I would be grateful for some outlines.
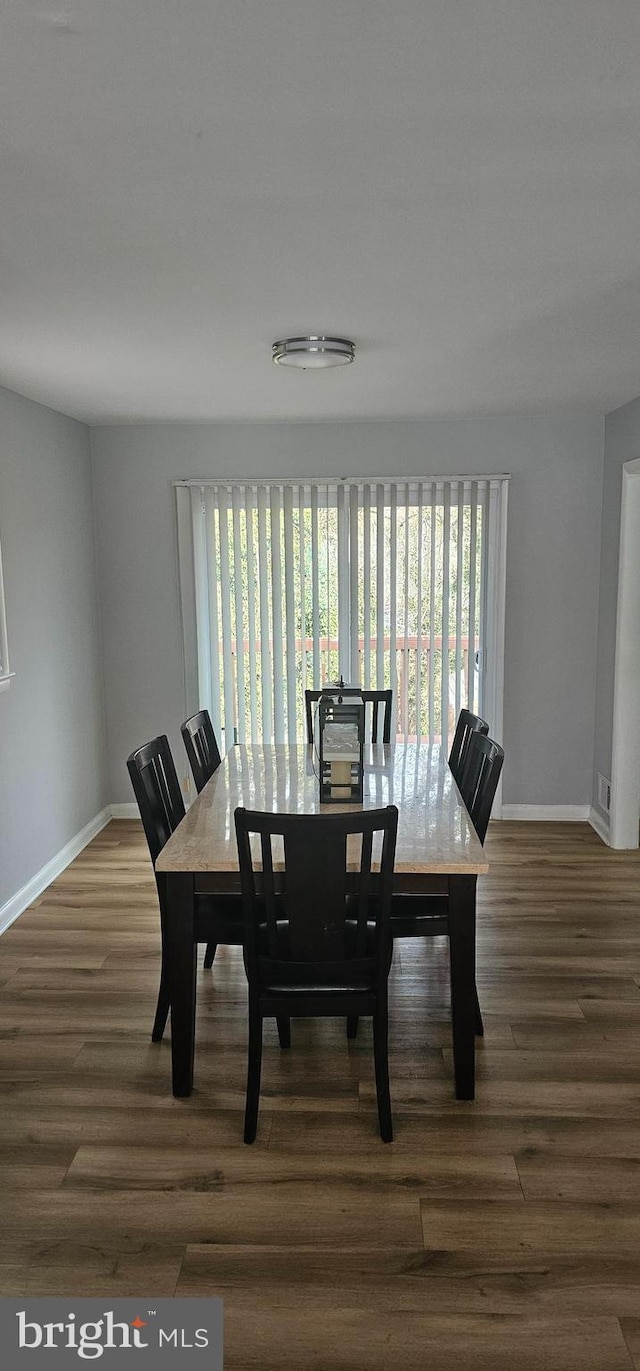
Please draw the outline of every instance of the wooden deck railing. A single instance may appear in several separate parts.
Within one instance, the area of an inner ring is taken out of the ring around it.
[[[416,712],[418,661],[420,656],[422,718],[426,714],[430,679],[434,682],[435,732],[440,735],[442,635],[435,634],[432,643],[429,635],[419,640],[415,634],[396,638],[396,715],[398,736],[413,738],[429,730],[418,730]],[[336,674],[339,646],[337,636],[323,636],[318,642],[321,681],[317,682],[312,677],[314,642],[313,637],[295,638],[296,661],[306,652],[307,660],[307,685],[316,687]],[[479,643],[470,651],[467,637],[456,638],[450,634],[448,644],[451,665],[449,666],[450,692],[455,693],[455,653],[459,650],[459,697],[463,705],[469,697],[470,674],[473,670]],[[390,679],[391,638],[387,634],[382,641],[382,649],[385,659],[385,679]],[[375,683],[378,640],[373,635],[370,640],[371,676]],[[365,647],[364,635],[359,637],[360,683],[365,681],[364,661]],[[448,730],[450,734],[455,724],[455,699],[449,698]],[[246,672],[249,658],[249,640],[245,639],[243,643]],[[261,640],[257,639],[254,646],[257,659],[261,658]],[[336,667],[326,667],[332,656],[336,659]],[[432,649],[435,657],[432,665],[430,661]],[[222,641],[218,648],[222,656]]]

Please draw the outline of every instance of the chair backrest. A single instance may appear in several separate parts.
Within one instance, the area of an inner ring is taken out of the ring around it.
[[[458,718],[448,761],[449,766],[457,782],[463,772],[469,747],[470,741],[474,733],[488,735],[489,729],[488,723],[467,709],[461,709]]]
[[[287,815],[235,809],[235,817],[241,884],[245,914],[245,954],[248,980],[258,982],[275,973],[288,984],[312,984],[312,967],[319,967],[328,984],[352,984],[355,973],[387,976],[392,885],[398,814],[395,805],[382,809],[343,814]],[[250,835],[259,835],[258,884]],[[378,867],[373,847],[375,834],[383,835]]]
[[[204,786],[220,765],[221,759],[218,745],[208,711],[205,709],[198,712],[184,722],[180,728],[195,783],[197,792],[201,792]]]
[[[134,751],[127,760],[127,766],[138,805],[153,864],[185,813],[184,805],[167,736],[161,735]]]
[[[492,806],[504,759],[504,750],[486,735],[475,732],[471,737],[463,774],[460,781],[460,790],[480,842],[484,843]]]
[[[342,688],[330,686],[322,690],[305,690],[305,704],[307,735],[307,742],[314,743],[313,723],[314,717],[313,707],[323,695],[339,695],[346,698],[353,695],[361,696],[366,706],[371,704],[371,743],[390,743],[391,737],[392,690],[368,690],[351,687]],[[383,709],[382,736],[379,738],[379,722],[378,715],[381,708]]]

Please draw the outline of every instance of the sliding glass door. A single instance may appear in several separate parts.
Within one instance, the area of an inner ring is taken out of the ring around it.
[[[486,715],[500,705],[506,478],[452,480],[179,483],[177,491],[183,617],[192,602],[196,633],[186,631],[186,651],[197,651],[197,707],[207,707],[222,742],[293,741],[304,736],[304,689],[342,679],[371,689],[392,687],[394,695],[394,733],[403,740],[427,738],[447,743],[462,705]]]

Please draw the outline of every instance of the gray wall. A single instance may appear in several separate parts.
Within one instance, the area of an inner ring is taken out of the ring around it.
[[[611,779],[615,635],[616,625],[622,477],[623,463],[640,457],[640,398],[606,416],[601,541],[601,571],[599,612],[594,764],[594,804],[597,796],[597,771]]]
[[[0,389],[0,520],[11,669],[16,677],[0,695],[0,908],[101,810],[107,801],[104,780],[104,730],[95,566],[95,547],[88,434],[85,426],[6,390]]]
[[[602,419],[505,418],[458,421],[176,425],[97,428],[91,432],[103,642],[110,801],[132,801],[124,760],[132,749],[156,733],[167,731],[181,763],[182,751],[178,728],[185,714],[172,479],[212,476],[432,475],[510,473],[504,744],[506,749],[504,796],[505,803],[586,804],[591,800],[603,442]]]

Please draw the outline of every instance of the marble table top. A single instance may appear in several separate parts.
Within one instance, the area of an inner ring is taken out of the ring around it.
[[[156,868],[159,872],[227,873],[238,871],[234,815],[235,807],[298,814],[311,814],[380,808],[392,802],[399,810],[395,873],[477,875],[488,871],[488,862],[462,802],[445,757],[437,744],[370,745],[365,750],[364,805],[319,805],[318,759],[312,746],[279,744],[233,747],[187,813],[157,859]]]

